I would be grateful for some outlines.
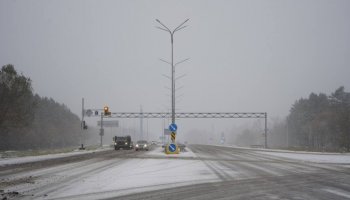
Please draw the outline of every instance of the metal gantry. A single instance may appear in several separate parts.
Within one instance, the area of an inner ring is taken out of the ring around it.
[[[92,114],[87,116],[96,117],[101,117],[101,121],[103,121],[103,118],[172,118],[173,116],[176,118],[205,118],[265,118],[265,127],[264,131],[265,143],[265,148],[267,148],[267,112],[181,112],[177,113],[167,112],[113,112],[106,116],[100,111],[104,109],[89,109],[85,110],[83,103],[82,110],[82,122],[84,119],[85,113],[95,113],[95,115]],[[100,129],[101,141],[102,141],[103,130],[103,126],[101,122],[101,131]]]
[[[175,113],[175,118],[265,118],[265,112],[182,112],[180,113]],[[170,118],[172,117],[172,113],[166,112],[112,112],[110,117],[113,118]]]
[[[267,148],[267,113],[265,112],[182,112],[180,113],[174,113],[175,118],[261,118],[265,119],[264,137],[265,139],[265,148]],[[110,116],[106,117],[109,118],[171,118],[173,113],[165,112],[112,112]]]

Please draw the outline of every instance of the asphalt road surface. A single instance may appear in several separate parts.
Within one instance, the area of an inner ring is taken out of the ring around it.
[[[317,164],[273,157],[256,153],[256,151],[250,150],[235,149],[223,147],[198,145],[192,145],[191,148],[199,158],[203,162],[222,180],[218,182],[193,185],[135,194],[121,197],[118,199],[224,199],[280,199],[311,200],[350,199],[350,170],[347,166],[330,164]]]
[[[308,199],[313,200],[350,199],[350,169],[349,165],[333,164],[319,164],[276,157],[260,153],[254,150],[202,145],[192,145],[188,147],[195,153],[196,157],[174,158],[178,160],[185,160],[189,162],[199,162],[208,170],[198,169],[198,174],[214,176],[214,180],[197,183],[193,182],[182,186],[165,186],[149,188],[145,191],[128,193],[119,192],[114,196],[106,197],[95,193],[79,195],[68,197],[62,199],[152,199],[250,199]],[[54,199],[51,195],[58,191],[71,187],[82,179],[87,180],[91,176],[126,163],[130,160],[145,160],[150,159],[167,160],[167,157],[153,157],[142,152],[128,151],[107,151],[83,156],[69,157],[54,160],[0,167],[0,188],[12,187],[13,191],[2,191],[3,198],[12,199]],[[127,165],[131,170],[133,165]]]

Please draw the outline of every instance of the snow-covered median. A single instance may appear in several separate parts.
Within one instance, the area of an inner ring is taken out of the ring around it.
[[[181,152],[178,154],[165,154],[164,150],[165,149],[160,146],[158,146],[153,150],[151,151],[146,153],[145,155],[154,157],[158,157],[175,158],[193,158],[198,157],[187,147],[186,146],[186,151],[182,152]]]

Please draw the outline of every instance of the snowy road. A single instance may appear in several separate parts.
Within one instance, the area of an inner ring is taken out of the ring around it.
[[[312,163],[302,159],[298,160],[298,154],[260,152],[256,150],[202,145],[190,145],[191,151],[177,155],[166,155],[161,152],[161,147],[156,147],[149,152],[121,151],[106,151],[57,159],[12,165],[0,166],[0,188],[2,195],[8,198],[23,199],[328,199],[350,199],[350,155],[343,156],[339,165],[332,158],[330,163],[320,163],[314,162],[317,156],[308,155],[299,156],[305,158],[313,157]],[[325,155],[331,157],[334,155]]]

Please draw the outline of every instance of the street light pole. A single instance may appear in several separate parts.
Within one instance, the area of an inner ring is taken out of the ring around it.
[[[159,29],[165,31],[169,33],[171,37],[171,87],[172,93],[171,97],[172,115],[172,122],[174,125],[175,121],[175,80],[174,76],[175,72],[175,68],[173,60],[173,49],[174,33],[188,26],[184,26],[184,24],[190,19],[187,19],[182,23],[178,26],[172,31],[159,20],[157,18],[156,21],[163,27],[156,27]]]

